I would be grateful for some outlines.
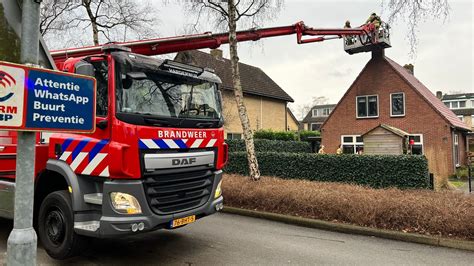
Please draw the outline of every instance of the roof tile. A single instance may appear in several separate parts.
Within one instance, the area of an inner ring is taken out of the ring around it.
[[[388,57],[384,57],[384,58],[394,70],[414,88],[432,107],[454,127],[469,130],[471,129],[463,122],[438,98],[424,85],[413,75],[411,74],[404,68]]]
[[[289,102],[295,102],[284,90],[259,68],[239,62],[239,66],[240,70],[242,87],[244,93],[268,97]],[[232,90],[233,86],[231,65],[231,61],[225,58],[219,59],[215,58],[213,55],[197,50],[191,50],[193,51],[179,52],[175,60],[187,63],[194,64],[198,66],[214,69],[216,74],[222,79],[222,88]]]

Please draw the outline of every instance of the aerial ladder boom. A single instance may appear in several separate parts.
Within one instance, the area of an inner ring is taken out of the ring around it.
[[[312,28],[305,25],[304,22],[299,22],[294,25],[259,29],[251,29],[237,32],[237,38],[238,42],[255,41],[266,38],[296,34],[298,44],[320,42],[331,39],[337,39],[350,36],[363,36],[366,43],[373,42],[374,38],[369,37],[375,33],[374,25],[369,24],[356,28]],[[214,49],[219,47],[220,45],[229,43],[229,38],[228,33],[220,33],[214,34],[210,32],[200,34],[186,35],[174,37],[114,43],[116,45],[127,47],[134,53],[150,56],[177,52],[189,50],[209,48]],[[61,63],[70,57],[79,57],[88,56],[100,53],[104,45],[92,46],[52,51],[51,53],[56,63]]]

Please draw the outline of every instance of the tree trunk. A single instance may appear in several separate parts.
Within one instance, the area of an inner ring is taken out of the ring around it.
[[[229,30],[229,38],[230,56],[232,69],[234,93],[235,98],[243,131],[243,134],[246,146],[249,169],[250,176],[252,180],[260,180],[260,173],[258,163],[255,152],[253,137],[253,134],[251,130],[250,123],[245,105],[244,106],[243,93],[241,83],[239,65],[239,60],[237,48],[236,23],[236,12],[234,0],[229,0],[228,4],[229,22],[228,20]]]
[[[91,0],[84,0],[83,3],[84,7],[85,7],[89,18],[91,23],[93,34],[93,41],[95,46],[99,45],[99,33],[98,26],[96,22],[96,18],[97,19],[92,12],[90,4],[91,4]]]

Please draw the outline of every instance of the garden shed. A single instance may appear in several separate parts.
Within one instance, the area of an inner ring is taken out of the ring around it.
[[[407,144],[408,133],[400,129],[384,124],[380,124],[380,125],[370,130],[362,135],[364,146],[364,154],[379,155],[399,155],[404,154],[404,150],[406,150]]]

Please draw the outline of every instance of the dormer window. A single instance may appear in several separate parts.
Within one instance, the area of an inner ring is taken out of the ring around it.
[[[331,108],[316,108],[318,109],[313,109],[312,112],[312,117],[324,117],[329,116],[330,112],[331,112]]]

